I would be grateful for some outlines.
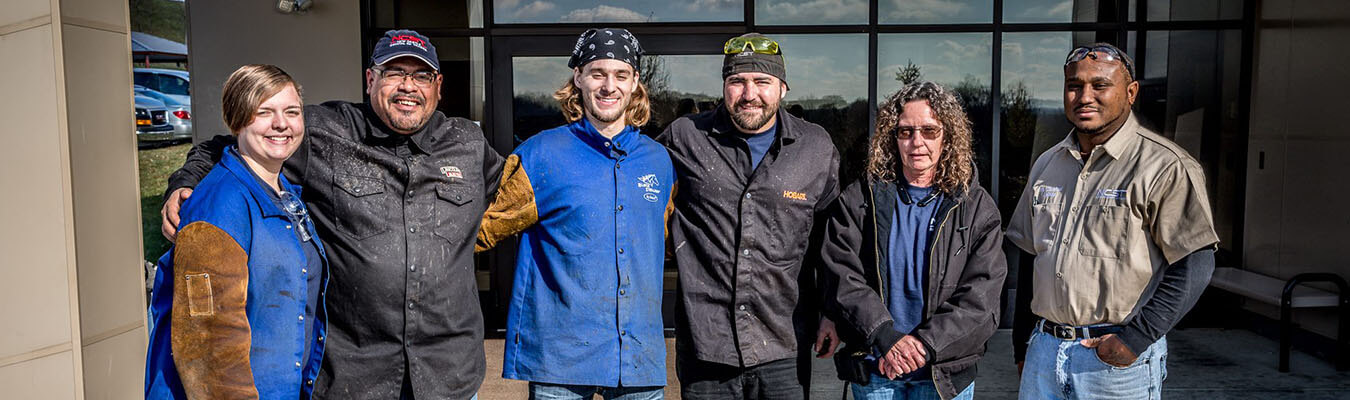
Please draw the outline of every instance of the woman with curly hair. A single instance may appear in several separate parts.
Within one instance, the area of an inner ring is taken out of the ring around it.
[[[977,181],[973,162],[971,124],[954,93],[932,82],[917,82],[898,91],[879,108],[876,130],[870,142],[867,177],[847,187],[833,206],[821,250],[825,265],[823,288],[827,296],[826,309],[848,347],[835,356],[840,378],[850,382],[856,399],[972,399],[976,365],[984,350],[984,345],[998,325],[999,294],[1006,274],[1006,262],[1001,246],[1000,214],[988,192]]]

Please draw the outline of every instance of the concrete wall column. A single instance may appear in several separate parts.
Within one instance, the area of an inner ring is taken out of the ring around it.
[[[146,336],[137,186],[135,137],[133,132],[128,7],[125,2],[89,0],[9,0],[0,16],[0,58],[9,61],[0,67],[0,85],[6,93],[0,99],[0,130],[6,145],[0,147],[0,184],[5,194],[0,201],[0,322],[0,384],[5,398],[77,399],[132,398],[142,396]]]

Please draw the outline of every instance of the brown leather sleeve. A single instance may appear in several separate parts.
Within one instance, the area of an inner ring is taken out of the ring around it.
[[[188,224],[179,232],[174,251],[174,290],[171,329],[171,346],[174,361],[188,399],[257,399],[258,395],[253,378],[249,357],[251,341],[250,329],[245,310],[248,282],[247,254],[232,237],[216,226],[201,221]]]
[[[518,155],[512,154],[506,159],[496,198],[483,215],[475,247],[475,252],[481,252],[492,248],[501,240],[521,232],[538,221],[538,213],[534,194],[530,180],[522,166]]]
[[[674,184],[672,184],[671,190],[665,210],[664,214],[665,234],[667,238],[670,236],[670,220],[674,210],[674,202],[679,188],[678,181]]]

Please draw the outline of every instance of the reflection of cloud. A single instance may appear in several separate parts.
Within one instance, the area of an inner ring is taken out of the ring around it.
[[[849,101],[867,98],[867,70],[865,62],[853,63],[854,68],[844,68],[848,63],[842,63],[839,59],[823,56],[793,58],[788,65],[788,83],[791,88],[785,100],[820,98],[825,96],[837,95]]]
[[[934,21],[951,18],[966,8],[965,4],[942,0],[891,0],[894,9],[888,15],[889,19],[921,21]]]
[[[802,3],[794,3],[784,2],[771,4],[764,12],[766,20],[775,23],[805,23],[814,24],[834,22],[867,22],[867,2],[862,0],[810,0]]]
[[[1059,2],[1025,6],[1019,14],[1020,17],[1019,22],[1035,21],[1070,21],[1072,16],[1073,8],[1073,0],[1063,0]]]
[[[1073,5],[1072,1],[1066,0],[1049,9],[1048,15],[1053,17],[1056,16],[1066,16],[1070,15],[1073,9]]]
[[[520,0],[496,0],[494,4],[495,9],[502,10],[510,9],[515,7],[519,5]]]
[[[516,9],[512,14],[515,19],[529,19],[551,11],[555,9],[556,5],[549,2],[536,0]],[[503,7],[503,9],[508,9],[512,7]],[[518,0],[514,2],[518,4]]]
[[[1004,57],[1011,58],[1019,59],[1024,56],[1024,51],[1021,43],[1017,42],[1005,42],[1002,46]]]
[[[738,10],[742,10],[743,4],[742,0],[696,0],[686,5],[687,9],[692,12],[699,11],[717,11]]]
[[[550,94],[561,86],[567,79],[570,71],[567,67],[567,57],[515,57],[512,61],[513,89],[515,93],[520,94],[530,93],[546,95]]]
[[[650,18],[630,9],[605,5],[601,5],[596,7],[588,9],[576,9],[562,16],[558,21],[567,22],[585,23],[592,22],[648,22]]]

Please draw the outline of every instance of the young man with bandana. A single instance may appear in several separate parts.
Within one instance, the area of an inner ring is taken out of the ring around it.
[[[651,115],[645,87],[639,81],[641,48],[637,38],[622,28],[589,29],[579,37],[568,65],[572,70],[564,86],[554,94],[569,124],[532,135],[507,158],[497,198],[484,215],[476,249],[487,250],[506,237],[522,232],[508,319],[503,378],[530,381],[531,399],[589,399],[596,394],[606,399],[662,399],[666,382],[661,303],[666,220],[671,213],[675,174],[669,156],[662,146],[638,131]]]
[[[676,119],[657,140],[667,147],[680,179],[672,231],[674,261],[680,273],[676,321],[677,345],[677,368],[683,399],[804,399],[810,376],[809,346],[818,321],[812,264],[803,265],[808,243],[817,243],[826,209],[839,193],[837,171],[839,156],[828,134],[819,126],[783,112],[779,105],[788,88],[783,55],[775,41],[754,32],[730,39],[724,46],[723,102],[712,110]],[[836,343],[820,346],[828,357]]]

